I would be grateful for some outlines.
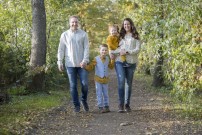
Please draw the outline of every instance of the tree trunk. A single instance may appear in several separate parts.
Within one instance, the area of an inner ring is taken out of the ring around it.
[[[9,97],[8,93],[7,93],[0,91],[0,105],[3,104],[8,103],[10,101],[10,97]]]
[[[162,48],[159,48],[158,53],[160,55],[159,59],[158,59],[154,69],[153,80],[153,81],[152,85],[156,87],[158,87],[163,86],[164,82],[163,76],[163,72],[162,68],[163,64],[163,52]]]
[[[30,67],[31,76],[32,76],[31,82],[29,85],[29,89],[33,91],[36,91],[43,90],[44,86],[45,74],[44,70],[46,62],[46,15],[45,11],[44,0],[32,0],[32,46],[31,50]]]
[[[158,51],[158,53],[160,57],[158,59],[154,69],[153,81],[152,85],[156,87],[159,87],[164,85],[163,68],[162,70],[163,64],[163,59],[164,61],[163,54],[163,50],[161,46]],[[163,4],[163,0],[159,0],[159,1],[161,5],[161,16],[160,20],[163,20],[164,18],[164,11]],[[164,37],[163,28],[161,24],[159,24],[159,28],[161,29],[161,33],[159,33],[159,38],[161,38],[163,40]]]

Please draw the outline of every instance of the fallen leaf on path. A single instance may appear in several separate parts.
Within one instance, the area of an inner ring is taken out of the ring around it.
[[[120,126],[126,126],[134,124],[131,122],[123,122],[125,123],[121,123]]]

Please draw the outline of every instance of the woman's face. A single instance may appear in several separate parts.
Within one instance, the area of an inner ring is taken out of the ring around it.
[[[124,28],[126,32],[131,32],[131,25],[129,21],[125,20],[123,24],[124,24]]]

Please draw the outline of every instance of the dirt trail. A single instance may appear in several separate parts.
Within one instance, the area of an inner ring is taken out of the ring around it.
[[[185,119],[181,119],[177,117],[175,111],[171,105],[164,102],[164,96],[154,93],[148,91],[145,85],[146,82],[134,79],[133,84],[133,90],[131,100],[131,104],[132,112],[128,113],[118,113],[118,97],[116,75],[114,69],[110,74],[111,82],[110,80],[109,86],[110,108],[111,112],[107,113],[99,114],[96,105],[96,99],[94,82],[92,76],[90,79],[88,102],[89,102],[90,112],[85,114],[83,111],[79,114],[75,115],[72,110],[72,106],[70,102],[66,103],[65,105],[55,109],[50,112],[42,117],[37,122],[33,123],[32,127],[26,131],[26,134],[31,135],[162,135],[202,135],[202,127],[198,124],[194,124],[193,120]]]

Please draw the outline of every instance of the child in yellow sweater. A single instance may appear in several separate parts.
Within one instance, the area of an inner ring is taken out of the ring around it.
[[[120,41],[119,34],[119,30],[118,26],[114,24],[115,25],[109,25],[109,32],[110,34],[107,38],[107,46],[108,44],[110,58],[113,58],[114,54],[116,54],[116,51],[115,51],[119,46],[119,39]],[[126,61],[126,57],[127,56],[123,55],[121,57],[122,62],[125,62]]]

